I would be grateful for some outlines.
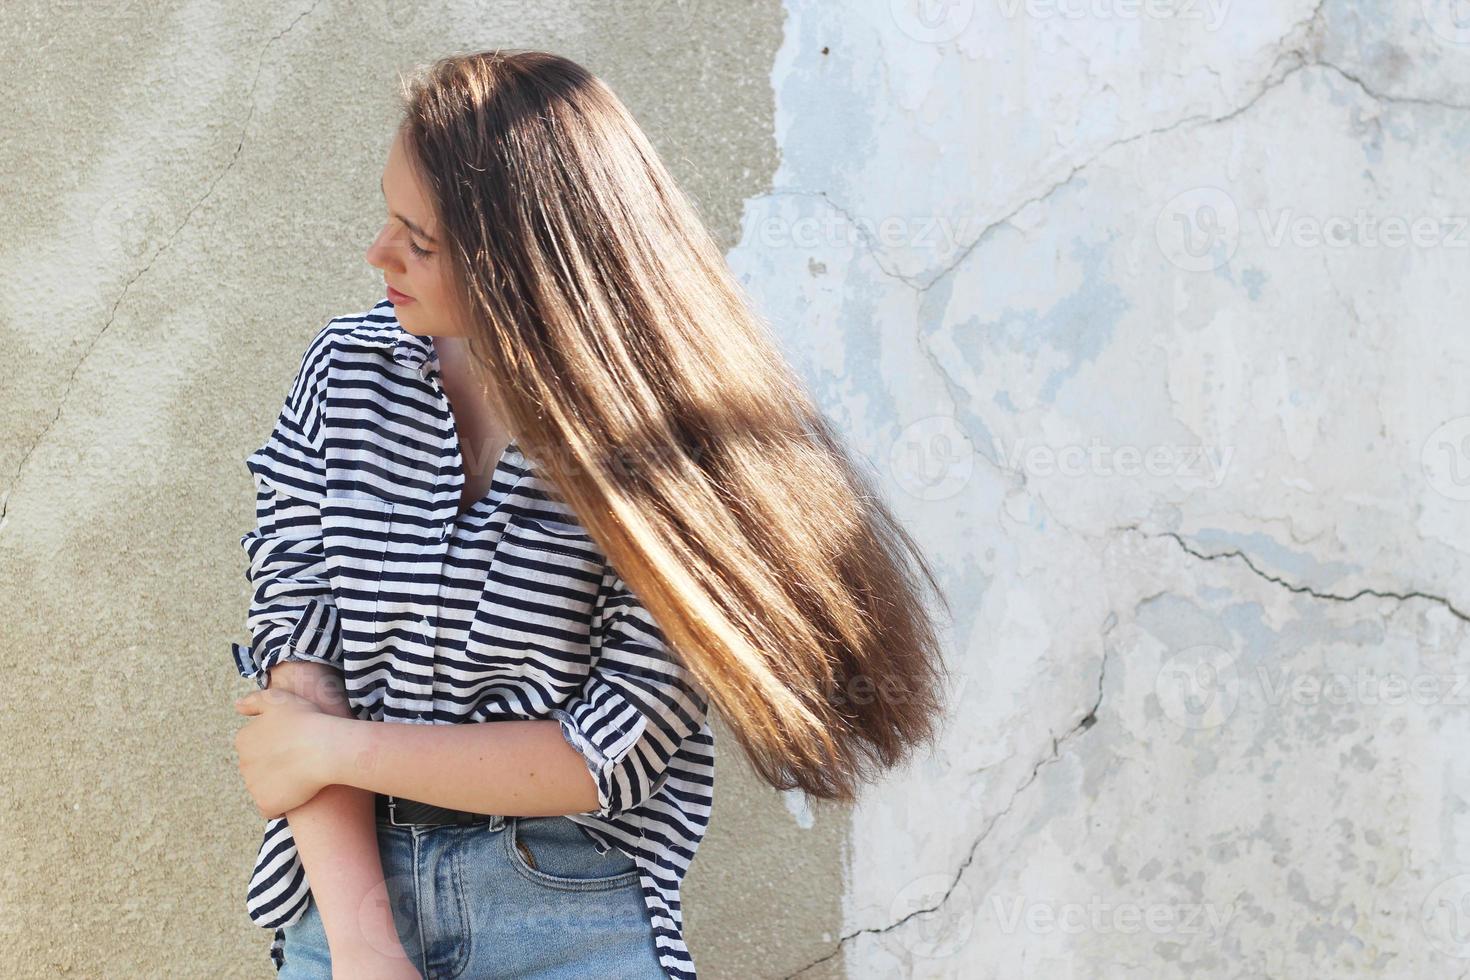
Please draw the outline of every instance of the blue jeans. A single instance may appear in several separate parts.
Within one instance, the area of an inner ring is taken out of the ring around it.
[[[389,903],[403,947],[425,980],[536,978],[540,980],[582,980],[593,976],[661,980],[667,976],[657,960],[654,940],[634,861],[614,847],[602,855],[577,824],[561,816],[542,817],[498,817],[470,826],[399,827],[379,818],[377,832]],[[330,952],[314,896],[298,922],[284,928],[283,963],[278,980],[331,980]]]

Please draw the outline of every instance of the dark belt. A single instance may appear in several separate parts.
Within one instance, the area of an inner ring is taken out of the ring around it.
[[[502,820],[500,816],[449,808],[383,794],[375,794],[375,808],[377,817],[395,826],[425,825],[430,826],[453,825],[467,825]]]

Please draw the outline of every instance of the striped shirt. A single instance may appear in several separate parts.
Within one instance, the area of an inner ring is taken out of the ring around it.
[[[555,718],[566,741],[582,755],[597,785],[598,809],[569,815],[602,854],[615,846],[636,862],[656,952],[669,978],[695,978],[695,967],[683,938],[679,888],[707,826],[713,800],[713,744],[705,692],[670,651],[659,628],[569,509],[512,440],[499,458],[489,491],[460,515],[464,462],[433,339],[405,331],[386,298],[365,313],[333,318],[310,340],[268,440],[244,460],[256,484],[256,528],[240,537],[253,590],[245,623],[252,641],[230,644],[237,670],[264,688],[269,667],[288,660],[316,661],[340,669],[355,717],[376,722],[446,724],[514,719]],[[301,918],[310,893],[287,819],[268,819],[248,886],[247,913],[258,926],[275,929],[269,955],[278,970],[283,963],[283,927]]]

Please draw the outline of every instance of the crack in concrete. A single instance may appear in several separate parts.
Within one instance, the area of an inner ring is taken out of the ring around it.
[[[1470,623],[1470,617],[1446,598],[1417,590],[1398,592],[1365,587],[1349,595],[1327,592],[1308,586],[1291,583],[1258,567],[1247,554],[1238,549],[1209,553],[1193,548],[1180,534],[1171,531],[1148,532],[1134,524],[1119,529],[1135,532],[1150,538],[1170,538],[1187,554],[1202,561],[1219,561],[1237,557],[1255,576],[1292,592],[1327,601],[1350,603],[1366,596],[1403,601],[1421,599],[1438,604],[1460,620]]]
[[[1314,67],[1331,71],[1358,88],[1373,101],[1388,104],[1416,105],[1454,110],[1470,110],[1470,105],[1446,100],[1386,93],[1376,89],[1359,75],[1323,58],[1312,56],[1311,49],[1320,38],[1321,18],[1327,0],[1319,0],[1310,15],[1293,24],[1277,45],[1285,44],[1300,32],[1305,36],[1278,54],[1257,89],[1244,103],[1217,116],[1195,114],[1110,142],[1080,162],[1071,166],[1064,176],[1052,182],[1042,191],[1023,200],[983,227],[975,238],[926,281],[918,277],[903,274],[885,263],[882,245],[874,243],[864,227],[849,210],[824,191],[789,190],[775,193],[820,197],[853,226],[882,273],[922,294],[954,271],[989,237],[1028,207],[1045,201],[1114,150],[1185,127],[1215,126],[1232,121],[1250,110],[1268,94],[1302,71]]]
[[[944,893],[934,905],[912,911],[893,922],[880,927],[864,927],[842,935],[829,952],[785,976],[782,980],[790,980],[838,955],[848,941],[865,934],[881,934],[894,930],[916,916],[936,912],[946,904],[982,845],[1000,821],[1010,813],[1022,794],[1037,778],[1041,769],[1060,758],[1062,746],[1096,724],[1099,710],[1103,701],[1109,650],[1105,643],[1099,669],[1096,698],[1080,720],[1059,736],[1052,736],[1050,752],[1035,763],[1026,779],[1012,791],[1005,805],[986,825],[971,844]],[[1106,637],[1117,623],[1111,612],[1101,634]]]
[[[1262,86],[1248,101],[1227,113],[1217,116],[1191,116],[1109,143],[1088,158],[1070,168],[1067,173],[1040,193],[1024,200],[997,219],[987,224],[973,241],[958,252],[954,259],[943,267],[926,283],[913,277],[889,271],[875,254],[875,262],[884,273],[921,293],[926,292],[956,269],[998,229],[1011,221],[1027,207],[1042,203],[1069,184],[1083,171],[1088,169],[1114,150],[1142,140],[1188,126],[1195,127],[1219,125],[1233,120],[1251,109],[1268,94],[1302,71],[1314,67],[1331,71],[1355,86],[1376,102],[1393,105],[1415,105],[1461,111],[1470,110],[1470,105],[1443,100],[1390,94],[1375,90],[1359,76],[1330,61],[1319,59],[1308,60],[1304,52],[1293,50],[1278,57]],[[1295,62],[1284,71],[1279,70],[1283,61]],[[876,252],[876,247],[869,242],[869,251]]]
[[[1290,68],[1278,73],[1283,58],[1278,58],[1259,89],[1243,104],[1220,116],[1193,115],[1111,142],[1084,160],[1072,166],[1063,177],[1049,185],[1044,191],[1024,200],[997,219],[987,224],[973,241],[959,252],[953,260],[938,271],[927,283],[917,286],[907,277],[897,277],[920,292],[926,292],[957,269],[979,246],[1028,207],[1042,203],[1072,182],[1081,173],[1115,150],[1152,137],[1162,135],[1187,126],[1194,127],[1222,124],[1231,121],[1251,109],[1268,94],[1299,72],[1313,64],[1294,52],[1300,60]]]
[[[883,253],[849,211],[824,192],[786,192],[815,194],[854,226],[881,273],[923,294],[954,271],[997,230],[1033,204],[1042,203],[1073,181],[1079,174],[1116,149],[1187,126],[1210,126],[1228,123],[1250,110],[1271,92],[1302,71],[1316,67],[1336,73],[1376,102],[1464,110],[1470,106],[1445,100],[1389,94],[1375,89],[1356,73],[1311,54],[1312,45],[1320,39],[1321,19],[1327,0],[1319,0],[1309,15],[1291,27],[1277,44],[1282,45],[1302,31],[1305,35],[1277,55],[1258,88],[1243,104],[1219,116],[1194,115],[1109,143],[1086,159],[1072,166],[1065,175],[985,226],[976,237],[926,282],[885,265]],[[934,912],[944,906],[983,843],[1036,778],[1042,768],[1059,758],[1062,745],[1095,724],[1102,699],[1107,659],[1106,647],[1098,682],[1098,699],[1080,721],[1060,737],[1053,737],[1051,753],[1035,763],[1029,776],[1014,790],[1004,807],[978,834],[944,894],[932,907],[916,910],[887,925],[862,928],[841,936],[831,951],[785,977],[789,980],[837,956],[849,941],[863,934],[880,934],[898,928],[914,916]],[[1149,537],[1171,537],[1184,552],[1204,562],[1238,558],[1255,576],[1292,592],[1324,600],[1348,603],[1367,596],[1404,601],[1417,598],[1439,604],[1457,618],[1470,623],[1470,618],[1444,597],[1416,590],[1403,593],[1365,587],[1350,595],[1342,595],[1292,583],[1262,570],[1242,550],[1208,553],[1197,550],[1175,532],[1152,534],[1130,527]],[[965,391],[920,336],[920,348],[946,386],[952,404],[959,405],[956,390]],[[1330,282],[1348,314],[1356,321],[1357,311]],[[1116,626],[1116,617],[1110,616],[1104,637]]]
[[[1117,148],[1189,125],[1216,125],[1239,117],[1292,76],[1308,66],[1307,53],[1319,31],[1321,14],[1327,0],[1319,0],[1311,14],[1293,25],[1276,43],[1278,47],[1293,39],[1292,47],[1276,56],[1254,94],[1243,104],[1220,116],[1190,116],[1109,144],[1069,170],[1065,177],[1054,182],[1041,193],[1025,200],[982,229],[977,237],[926,283],[890,269],[884,263],[881,250],[869,240],[863,227],[854,220],[849,211],[822,191],[801,193],[820,197],[857,228],[874,262],[882,273],[907,285],[921,296],[956,269],[993,233],[1029,206],[1043,202],[1075,179],[1078,174]],[[929,363],[943,383],[953,411],[958,412],[959,392],[970,393],[952,374],[926,340],[920,328],[916,341],[921,354]],[[1023,490],[1028,484],[1025,474],[1010,469],[981,450],[979,454],[1000,472],[1018,480]],[[1305,31],[1305,36],[1295,41],[1297,33]],[[1040,505],[1052,516],[1044,502]]]
[[[1082,161],[1071,166],[1064,176],[1048,185],[1044,190],[1019,202],[999,217],[985,225],[971,242],[959,250],[953,260],[943,266],[926,282],[919,278],[903,274],[885,263],[883,247],[873,242],[862,222],[858,221],[847,208],[832,198],[826,191],[791,188],[772,192],[767,197],[799,196],[820,198],[852,225],[882,274],[906,285],[919,294],[925,293],[963,264],[970,254],[998,229],[1009,222],[1029,206],[1044,202],[1113,150],[1190,125],[1210,125],[1229,121],[1253,107],[1264,96],[1311,63],[1303,60],[1277,77],[1273,77],[1280,63],[1278,58],[1262,87],[1244,104],[1220,116],[1192,115],[1108,143]]]
[[[64,384],[53,416],[24,452],[0,499],[0,532],[8,521],[8,503],[21,481],[28,461],[56,425],[71,394],[79,369],[114,323],[118,309],[134,284],[149,271],[158,257],[168,250],[176,238],[189,223],[195,213],[212,195],[215,189],[235,165],[243,149],[244,140],[256,106],[254,94],[261,76],[265,57],[271,46],[291,31],[300,21],[314,12],[322,0],[315,0],[309,8],[292,19],[286,27],[274,35],[262,46],[247,95],[249,104],[246,116],[241,125],[238,143],[229,160],[204,193],[188,210],[172,232],[148,259],[145,265],[128,278],[111,307],[103,325],[93,336],[74,364]]]
[[[873,243],[860,223],[854,220],[849,210],[836,202],[824,191],[788,191],[778,192],[820,196],[856,227],[875,263],[883,273],[922,294],[954,271],[982,243],[997,229],[1009,222],[1030,205],[1041,203],[1072,182],[1076,176],[1116,149],[1187,126],[1216,125],[1231,121],[1249,110],[1274,89],[1305,68],[1320,65],[1337,70],[1350,80],[1357,81],[1335,66],[1308,58],[1309,49],[1317,38],[1321,16],[1326,0],[1320,0],[1310,15],[1292,25],[1275,46],[1280,46],[1304,30],[1305,37],[1277,55],[1257,90],[1241,105],[1219,116],[1195,114],[1108,143],[1082,161],[1070,167],[1065,176],[1051,183],[1045,190],[1021,201],[1001,216],[983,227],[975,238],[926,282],[890,269],[881,258],[881,248]],[[1371,97],[1375,93],[1362,86]],[[1283,62],[1291,66],[1283,69]]]
[[[1377,102],[1398,105],[1414,105],[1440,108],[1457,111],[1470,110],[1470,104],[1453,102],[1441,99],[1385,93],[1377,90],[1364,81],[1361,76],[1345,69],[1335,63],[1324,60],[1316,60],[1313,64],[1329,69],[1357,87],[1370,98]]]

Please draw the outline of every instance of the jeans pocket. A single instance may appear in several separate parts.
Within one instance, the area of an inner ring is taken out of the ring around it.
[[[635,860],[614,846],[605,854],[599,854],[595,846],[575,823],[561,816],[507,818],[504,834],[506,853],[511,864],[521,876],[534,883],[553,889],[567,891],[594,891],[625,887],[638,882],[638,868]]]

